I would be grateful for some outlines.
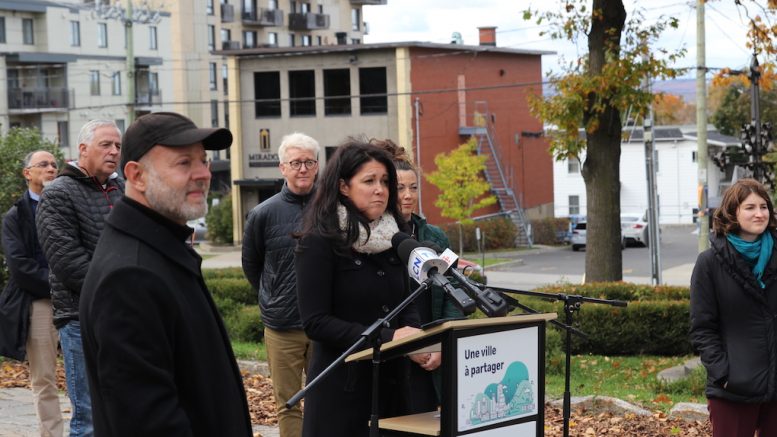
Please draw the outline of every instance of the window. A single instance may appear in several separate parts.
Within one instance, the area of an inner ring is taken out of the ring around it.
[[[360,24],[361,20],[360,17],[361,13],[360,9],[356,8],[353,8],[351,12],[352,30],[355,31],[359,31],[361,26]]]
[[[323,45],[322,42],[322,36],[317,36],[317,45],[319,46]]]
[[[23,43],[29,45],[34,44],[34,34],[33,19],[27,18],[23,18],[22,21],[23,39]]]
[[[302,35],[302,39],[301,40],[302,46],[311,46],[312,44],[312,39],[310,35]]]
[[[256,0],[243,0],[242,10],[244,18],[246,16],[250,16],[254,15],[254,11],[256,10]]]
[[[293,0],[291,0],[290,3],[290,13],[297,13],[297,1]]]
[[[290,42],[290,47],[295,47],[296,45],[296,39],[294,34],[292,33],[289,34]]]
[[[223,104],[224,108],[223,107],[224,113],[224,127],[229,128],[230,121],[229,116],[229,102],[224,100]]]
[[[255,31],[244,31],[243,34],[243,44],[244,48],[255,48],[256,46],[257,36],[257,32]]]
[[[278,33],[276,32],[272,32],[268,33],[268,43],[269,45],[274,47],[278,45]]]
[[[304,2],[300,4],[301,8],[301,13],[306,14],[310,12],[310,3],[306,2]]]
[[[93,96],[100,96],[100,74],[98,70],[90,70],[90,94]]]
[[[569,215],[579,215],[580,213],[579,195],[570,195],[569,197],[568,195],[569,205]]]
[[[209,63],[209,84],[210,90],[216,90],[217,88],[217,64],[215,63]]]
[[[158,72],[149,72],[148,76],[149,78],[149,89],[150,93],[154,96],[158,96],[160,92],[159,87],[159,85]]]
[[[224,95],[228,95],[228,65],[226,64],[222,64],[222,86]]]
[[[303,70],[299,71],[292,71],[288,72],[289,86],[290,116],[307,116],[316,114],[315,107],[315,83],[313,70]]]
[[[57,133],[58,141],[60,148],[69,148],[69,128],[68,121],[57,121]]]
[[[567,160],[567,164],[568,174],[579,174],[580,172],[580,163],[578,159],[576,158],[570,158],[568,159]]]
[[[5,17],[0,17],[0,43],[6,43],[6,34],[5,21]]]
[[[81,45],[80,36],[80,21],[70,21],[70,45],[76,47]]]
[[[386,67],[373,67],[371,68],[359,68],[359,86],[361,114],[384,114],[388,112],[387,103],[387,88]]]
[[[351,115],[350,80],[350,69],[330,69],[328,70],[323,70],[324,96],[324,111],[325,115]]]
[[[123,135],[123,134],[125,131],[125,120],[123,119],[116,119],[114,121],[117,127]]]
[[[214,15],[214,1],[212,0],[206,0],[206,11],[207,15]]]
[[[218,100],[212,100],[210,101],[211,111],[211,126],[214,127],[218,127],[219,125],[219,121],[218,108],[219,110]]]
[[[97,39],[98,47],[103,48],[108,47],[108,43],[107,24],[105,23],[98,23],[98,32]]]
[[[158,49],[157,28],[156,26],[149,26],[149,48],[152,50],[156,50]]]
[[[268,0],[268,9],[272,10],[276,10],[277,8],[277,0]]]
[[[231,41],[231,31],[228,29],[221,29],[221,40],[222,42],[226,42]]]
[[[362,44],[361,43],[361,39],[357,38],[352,38],[351,40],[351,44],[354,45]]]
[[[318,13],[320,14],[324,14],[324,9],[323,4],[319,4],[318,7]]]
[[[215,26],[213,25],[208,25],[208,49],[212,51],[213,50],[215,50]]]
[[[281,117],[280,86],[280,72],[254,72],[255,106],[255,115],[257,118],[262,117]]]
[[[112,78],[112,95],[117,96],[121,95],[122,94],[121,89],[121,72],[118,71],[113,73]]]

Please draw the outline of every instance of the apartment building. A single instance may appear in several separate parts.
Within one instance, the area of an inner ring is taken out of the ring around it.
[[[473,136],[478,140],[479,152],[489,156],[489,169],[485,172],[500,203],[478,214],[521,214],[524,225],[526,217],[552,216],[553,189],[552,160],[540,121],[528,114],[528,97],[541,94],[541,56],[547,52],[500,48],[495,46],[494,28],[487,28],[479,46],[412,42],[375,44],[287,47],[221,51],[228,58],[230,114],[239,114],[230,118],[230,128],[235,135],[231,163],[235,242],[241,240],[245,215],[252,207],[280,190],[283,182],[278,166],[277,150],[282,136],[297,130],[317,138],[324,150],[318,161],[324,166],[338,144],[350,135],[392,139],[410,151],[425,172],[435,171],[434,156],[453,149]],[[424,180],[421,187],[421,211],[434,223],[448,223],[434,203],[440,191]]]
[[[387,0],[315,0],[309,1],[279,0],[181,0],[170,2],[154,0],[154,4],[164,8],[171,15],[170,42],[172,54],[169,64],[174,76],[171,105],[173,110],[188,115],[198,126],[229,126],[236,113],[230,111],[228,100],[230,85],[227,57],[220,53],[224,50],[233,50],[280,47],[302,47],[332,45],[339,43],[360,44],[367,31],[361,8],[366,5],[385,5]],[[214,152],[212,168],[214,176],[214,189],[226,191],[231,185],[229,161],[231,150]]]
[[[170,44],[165,36],[170,34],[170,15],[162,13],[143,24],[138,23],[131,27],[134,74],[128,74],[126,27],[118,8],[110,16],[99,13],[94,2],[27,0],[23,1],[0,1],[0,72],[4,72],[5,80],[0,80],[0,130],[18,126],[38,128],[43,136],[59,144],[66,158],[77,158],[77,136],[81,126],[90,119],[101,118],[115,120],[122,130],[133,116],[163,109],[162,102],[172,90],[172,71],[163,67],[164,59],[170,58]]]

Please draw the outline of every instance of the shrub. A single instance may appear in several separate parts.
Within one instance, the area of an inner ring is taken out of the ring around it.
[[[223,277],[223,278],[206,279],[206,285],[213,295],[232,300],[238,304],[256,306],[258,305],[258,295],[245,278],[235,278]]]
[[[208,269],[203,270],[203,278],[207,281],[210,279],[225,278],[229,278],[244,279],[245,277],[242,268],[238,267],[228,267],[230,268]]]
[[[514,248],[517,232],[514,224],[509,218],[501,217],[479,221],[472,224],[462,224],[461,226],[457,223],[444,224],[440,226],[447,235],[451,245],[452,250],[458,251],[459,237],[460,228],[464,238],[463,245],[464,252],[475,252],[479,250],[477,242],[475,229],[479,227],[485,238],[485,250],[490,250],[510,248]]]
[[[550,217],[531,221],[533,243],[537,244],[554,245],[560,244],[564,242],[564,237],[568,231],[570,222],[567,217],[559,218]]]
[[[212,207],[206,217],[206,221],[208,229],[208,238],[214,242],[221,243],[231,244],[233,240],[232,207],[231,194],[225,194],[220,200],[218,204]]]
[[[565,363],[565,357],[563,347],[563,343],[560,331],[551,324],[546,324],[545,355],[545,365],[547,373],[556,374],[562,374]]]
[[[225,323],[231,339],[239,341],[252,342],[256,343],[262,341],[263,335],[263,324],[258,306],[254,305],[252,306],[245,306],[240,308],[225,318]]]

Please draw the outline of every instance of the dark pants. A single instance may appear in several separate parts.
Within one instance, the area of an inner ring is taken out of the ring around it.
[[[734,402],[717,398],[708,398],[708,406],[713,432],[713,437],[753,437],[758,430],[757,437],[768,437],[777,436],[777,402],[763,403],[746,403]]]

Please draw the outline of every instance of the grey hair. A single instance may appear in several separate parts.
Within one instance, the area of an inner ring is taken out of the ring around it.
[[[103,127],[111,127],[115,128],[120,137],[122,133],[114,121],[109,120],[105,119],[94,119],[84,124],[79,133],[78,140],[78,144],[85,144],[90,145],[94,138],[94,134],[97,129]]]
[[[36,153],[43,152],[50,153],[52,153],[47,150],[41,149],[39,149],[28,153],[23,159],[22,164],[23,168],[28,168],[33,157]]]
[[[316,157],[318,157],[320,150],[320,145],[315,139],[303,133],[296,132],[283,137],[281,144],[278,150],[278,154],[280,162],[285,162],[286,152],[289,148],[296,148],[313,152]]]

